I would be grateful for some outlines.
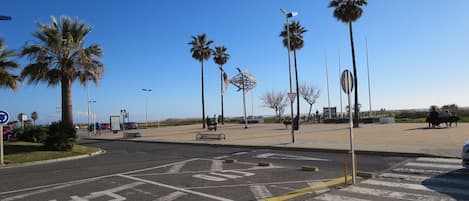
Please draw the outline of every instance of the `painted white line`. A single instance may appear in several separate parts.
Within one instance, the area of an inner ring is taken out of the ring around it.
[[[86,182],[88,181],[79,181],[81,182],[76,182],[72,183],[62,184],[57,186],[51,187],[46,187],[45,189],[34,191],[27,193],[18,195],[11,197],[6,198],[1,200],[2,201],[11,201],[19,199],[21,199],[34,195],[60,189],[69,187],[74,185],[81,184]],[[19,192],[23,192],[21,191],[16,191]],[[8,193],[4,193],[2,194],[6,194]],[[34,188],[33,190],[35,190]]]
[[[336,201],[340,200],[353,201],[372,201],[370,200],[369,200],[358,198],[351,197],[338,195],[328,194],[324,194],[319,196],[314,198],[314,199],[318,200],[327,201]]]
[[[25,188],[16,190],[1,192],[0,191],[0,195],[10,194],[15,193],[17,193],[25,191],[31,191],[39,189],[55,187],[56,186],[73,185],[88,182],[106,178],[115,176],[118,174],[109,174],[111,175],[107,175],[95,177],[71,181],[52,184],[44,185],[29,188]],[[187,162],[197,160],[199,160],[199,158],[192,158],[194,159],[183,160],[185,161],[176,162],[159,166],[131,171],[120,173],[121,174],[130,174],[135,172],[139,172],[148,170],[162,168],[174,165],[183,162]]]
[[[456,159],[440,158],[435,158],[419,157],[421,158],[417,158],[416,161],[421,162],[429,162],[434,163],[438,162],[439,163],[448,163],[461,164],[462,162],[462,160],[460,159]]]
[[[183,192],[177,191],[172,193],[171,193],[165,196],[159,198],[155,201],[173,201],[183,196],[187,195],[188,194]]]
[[[193,187],[189,187],[185,189],[202,189],[221,188],[227,188],[240,187],[244,187],[254,185],[252,184],[236,184],[232,185],[223,185],[209,186]],[[305,181],[307,180],[303,180],[301,181],[291,181],[281,182],[263,183],[256,183],[256,185],[270,185],[270,186],[286,184],[293,184],[304,183],[309,181],[311,180]],[[332,179],[325,179],[321,180],[318,180],[318,184],[319,183],[331,180]],[[298,190],[296,189],[290,189],[290,188],[287,190]]]
[[[306,182],[308,186],[313,186],[321,183],[323,182],[317,181],[308,181]]]
[[[436,183],[440,183],[448,185],[449,184],[454,184],[462,186],[469,186],[469,180],[465,179],[452,178],[438,177],[418,176],[408,175],[389,173],[384,173],[379,176],[385,178],[397,179],[407,181],[422,182],[427,181],[425,182]]]
[[[404,165],[405,166],[420,167],[433,168],[450,169],[454,170],[455,169],[459,169],[463,168],[462,164],[457,165],[443,164],[427,163],[423,163],[409,162]]]
[[[233,155],[243,155],[248,153],[250,152],[239,152],[232,154]]]
[[[184,165],[185,167],[186,162],[181,162],[183,163],[179,163],[172,166],[167,172],[168,173],[172,174],[180,172],[180,171],[183,167]]]
[[[469,191],[466,190],[468,189],[463,189],[447,187],[443,187],[435,185],[425,184],[427,185],[414,184],[400,183],[383,181],[373,180],[366,180],[361,183],[373,185],[389,187],[400,188],[414,190],[418,190],[432,192],[444,193],[453,194],[457,194],[467,196],[469,196]]]
[[[212,176],[201,174],[195,174],[197,175],[192,175],[192,177],[201,179],[210,181],[214,181],[218,182],[222,181],[226,181],[227,179],[219,177]]]
[[[164,184],[162,183],[152,181],[134,177],[125,175],[117,175],[124,178],[133,179],[131,180],[141,181],[150,184],[163,187],[168,188],[179,191],[187,193],[196,195],[215,200],[224,201],[232,201],[232,200],[225,198],[207,194],[199,192],[181,188]]]
[[[250,190],[253,194],[256,200],[272,197],[273,196],[271,192],[265,187],[267,186],[261,185],[252,185],[251,187],[250,185]]]
[[[233,179],[242,178],[243,176],[234,175],[226,174],[225,174],[213,172],[209,174],[214,175],[224,177],[231,179]]]
[[[106,190],[90,193],[91,194],[83,197],[75,196],[71,196],[72,201],[89,201],[89,200],[97,198],[107,196],[105,197],[110,197],[115,198],[111,200],[114,201],[123,201],[127,198],[117,194],[116,193],[118,192],[136,187],[137,186],[145,184],[144,182],[136,182],[124,185],[114,188]]]
[[[243,176],[252,176],[256,174],[248,172],[247,172],[235,170],[223,170],[219,172],[228,173],[234,173],[239,174]]]
[[[242,169],[234,169],[229,171],[240,171],[253,170],[253,171],[260,170],[269,169],[273,169],[284,168],[282,167],[276,166],[264,167],[260,166],[256,166],[254,167]],[[177,174],[175,173],[171,173],[165,172],[167,173],[157,173],[139,174],[129,174],[129,176],[139,176],[137,177],[146,176],[155,176],[162,175]],[[187,171],[176,173],[179,174],[190,174],[205,173],[209,173],[213,171],[208,170],[204,170],[202,171]],[[227,171],[228,170],[223,170],[219,172]]]
[[[340,190],[341,191],[360,194],[364,195],[368,195],[380,197],[380,199],[388,198],[395,199],[405,200],[416,201],[414,200],[423,201],[437,201],[442,199],[440,198],[435,198],[437,197],[427,195],[410,193],[403,192],[391,191],[379,189],[373,189],[355,186],[351,186]]]
[[[330,191],[330,189],[329,188],[325,188],[325,189],[316,190],[315,189],[314,194],[318,195],[319,194],[325,193]]]
[[[219,171],[223,170],[223,161],[219,160],[212,160],[211,169],[211,171]]]
[[[225,155],[221,155],[223,156],[214,157],[212,158],[216,160],[223,159],[228,157],[230,156]]]
[[[255,156],[255,158],[263,158],[276,159],[293,160],[304,160],[321,161],[331,161],[327,159],[314,158],[299,156],[283,154],[270,153],[266,153],[264,154],[260,154]]]
[[[398,168],[391,170],[394,172],[400,173],[415,174],[431,174],[431,175],[435,174],[439,175],[440,174],[444,174],[448,172],[449,171],[441,170],[437,170],[423,169],[405,168]]]

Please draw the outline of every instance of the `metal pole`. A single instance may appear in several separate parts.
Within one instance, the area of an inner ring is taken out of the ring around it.
[[[90,124],[90,103],[89,92],[88,79],[86,82],[87,99],[87,123],[88,123],[87,125],[88,135],[91,136],[91,132],[89,128]]]
[[[290,38],[289,27],[288,14],[286,17],[287,35],[287,42],[288,48],[287,46],[288,52],[288,57],[289,75],[289,79],[290,93],[292,93],[292,88],[291,71],[291,67],[290,50]],[[293,105],[294,102],[293,101],[289,101],[291,102],[291,119],[292,125],[291,127],[292,143],[295,143],[294,128],[293,124],[294,120]]]
[[[326,75],[327,88],[328,100],[328,116],[330,120],[332,118],[331,115],[330,98],[329,87],[328,70],[327,59],[327,55],[325,51],[325,59]]]
[[[371,98],[370,81],[370,74],[368,58],[368,48],[367,37],[365,38],[366,42],[366,58],[367,64],[368,80],[368,84],[369,100],[369,115],[372,116],[372,107]]]
[[[0,165],[2,165],[3,167],[4,163],[4,154],[3,139],[3,126],[4,125],[0,124],[0,132],[2,135],[2,137],[0,139]]]
[[[340,101],[340,115],[342,119],[343,117],[343,112],[342,97],[342,92],[340,84],[340,78],[339,81],[339,85]],[[341,71],[340,55],[340,47],[338,50],[339,67],[339,77],[340,77],[342,72]]]
[[[244,115],[245,129],[247,129],[248,128],[247,123],[248,125],[247,120],[246,111],[245,96],[245,89],[244,74],[240,71],[241,76],[242,80],[243,94],[243,107]]]
[[[96,127],[96,114],[94,111],[93,115],[94,129],[94,135],[98,134],[96,132],[97,127],[96,129],[97,125]]]
[[[356,174],[355,159],[354,147],[353,138],[353,123],[351,105],[351,100],[350,91],[348,94],[348,98],[349,116],[349,120],[350,138],[350,145],[352,161],[352,184],[355,184],[356,182],[356,177],[355,179]]]
[[[145,104],[145,108],[146,116],[145,114],[146,120],[145,122],[146,126],[145,128],[148,128],[148,97],[149,93],[153,90],[151,89],[142,89],[142,92],[143,90],[146,94]]]

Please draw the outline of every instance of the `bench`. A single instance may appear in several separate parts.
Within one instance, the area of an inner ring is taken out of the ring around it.
[[[124,138],[134,138],[141,137],[141,134],[138,132],[124,132]]]
[[[226,139],[226,138],[225,134],[221,133],[198,133],[196,136],[196,140],[201,140],[205,139],[212,140],[222,140]]]

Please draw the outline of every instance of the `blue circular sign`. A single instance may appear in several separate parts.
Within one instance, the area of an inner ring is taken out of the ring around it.
[[[9,115],[8,112],[4,111],[0,111],[0,124],[4,124],[8,123],[9,119]]]

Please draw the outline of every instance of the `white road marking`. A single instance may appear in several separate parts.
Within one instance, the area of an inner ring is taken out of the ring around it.
[[[227,188],[240,187],[244,187],[254,185],[252,184],[235,184],[233,185],[223,185],[209,186],[191,187],[185,188],[188,189],[203,189],[220,188]],[[272,186],[286,184],[291,184],[304,183],[308,181],[304,180],[301,180],[303,181],[291,181],[281,182],[263,183],[256,183],[256,185],[268,185]],[[322,180],[318,180],[318,184],[320,182],[323,182],[331,180],[332,179],[324,179]],[[296,190],[298,189],[294,189],[288,188],[288,190]]]
[[[239,152],[232,154],[233,155],[243,155],[248,153],[250,152]]]
[[[183,196],[187,195],[188,194],[183,192],[177,191],[172,193],[171,193],[165,196],[159,198],[155,201],[172,201],[177,199]]]
[[[274,169],[283,168],[283,167],[276,166],[264,167],[260,166],[256,166],[254,167],[242,169],[224,170],[223,170],[219,172],[230,171],[237,171],[254,170],[270,169]],[[128,174],[131,176],[139,176],[137,177],[144,176],[152,176],[165,175],[172,174],[174,173],[170,173],[166,172],[167,173],[157,173],[139,174]],[[209,173],[213,171],[208,170],[204,170],[202,171],[187,171],[177,173],[179,174],[190,174],[205,173]]]
[[[242,178],[243,176],[234,175],[226,174],[219,173],[213,172],[209,173],[212,175],[214,175],[224,177],[231,179],[233,179]]]
[[[415,201],[435,201],[440,200],[442,199],[438,198],[432,196],[420,194],[409,193],[403,192],[391,191],[379,189],[374,189],[355,186],[351,186],[340,190],[342,191],[360,194],[365,195],[370,195],[380,197],[380,199],[387,198],[406,200]]]
[[[219,171],[223,170],[223,161],[219,160],[212,160],[211,169],[211,171]]]
[[[372,201],[370,200],[369,200],[358,198],[351,197],[338,195],[328,194],[324,194],[314,198],[315,199],[325,201],[336,201],[340,200],[353,201]]]
[[[219,177],[212,176],[201,174],[195,174],[197,175],[192,175],[192,177],[206,180],[219,182],[222,181],[226,181],[227,179]]]
[[[391,187],[408,189],[413,190],[418,190],[431,192],[435,192],[453,194],[457,194],[462,195],[469,196],[469,191],[466,190],[468,189],[462,189],[456,188],[444,187],[433,185],[425,184],[427,185],[414,184],[400,183],[383,181],[373,180],[367,180],[362,182],[362,183],[367,184],[381,186]]]
[[[272,197],[272,193],[265,187],[267,186],[261,185],[252,185],[251,187],[250,185],[250,190],[253,194],[256,200],[262,199]]]
[[[321,194],[327,192],[331,191],[330,190],[329,188],[324,188],[326,189],[315,190],[314,192],[316,195]]]
[[[125,172],[118,174],[115,175],[132,174],[138,172],[148,171],[149,170],[158,169],[160,168],[172,166],[180,163],[185,163],[197,160],[200,160],[200,158],[194,158],[190,159],[182,161],[172,163],[159,166],[152,167],[148,168],[141,169]]]
[[[448,172],[448,171],[443,170],[439,170],[423,169],[405,168],[397,168],[392,170],[394,172],[402,173],[415,174],[444,174]]]
[[[404,165],[405,166],[422,167],[430,168],[434,168],[451,169],[459,169],[463,168],[462,164],[457,165],[443,164],[427,163],[423,163],[409,162]]]
[[[126,198],[120,195],[116,194],[118,192],[132,188],[136,187],[137,186],[145,184],[144,182],[136,182],[132,183],[124,185],[114,188],[106,190],[95,192],[91,193],[91,194],[84,197],[74,196],[69,197],[73,200],[69,200],[72,201],[89,201],[89,200],[105,196],[108,196],[113,198],[115,198],[109,201],[122,201],[126,200]]]
[[[308,181],[306,182],[308,186],[312,186],[316,185],[323,182],[318,181]]]
[[[299,156],[283,154],[271,153],[263,153],[265,154],[260,154],[255,156],[255,158],[264,158],[277,159],[294,160],[304,160],[321,161],[331,161],[327,159],[314,158]]]
[[[223,159],[228,157],[230,156],[225,155],[221,155],[223,156],[214,157],[212,158],[216,160]]]
[[[200,196],[207,198],[208,198],[221,201],[232,201],[232,200],[225,198],[207,194],[199,192],[181,188],[174,186],[167,185],[162,183],[152,181],[139,178],[125,175],[118,175],[118,176],[134,180],[139,181],[141,181],[150,184],[163,187],[168,188],[179,191],[183,192]]]
[[[450,163],[461,164],[462,162],[462,160],[460,159],[456,159],[440,158],[435,158],[419,157],[421,158],[417,158],[416,161],[421,162],[431,162],[436,163],[434,162],[443,163]]]
[[[236,170],[223,170],[219,172],[228,173],[235,173],[245,176],[252,176],[256,174],[248,172],[247,172]]]
[[[81,181],[77,182],[64,184],[62,184],[58,186],[53,187],[35,191],[30,192],[23,194],[18,195],[11,197],[6,198],[1,200],[2,201],[11,201],[19,199],[21,199],[34,195],[51,191],[69,187],[75,185],[85,183],[88,181]],[[8,193],[4,193],[2,194],[6,194]],[[17,191],[20,192],[22,191]]]
[[[183,162],[176,164],[171,167],[167,172],[168,173],[172,174],[180,172],[180,170],[181,170],[184,165],[185,167],[186,162]]]

